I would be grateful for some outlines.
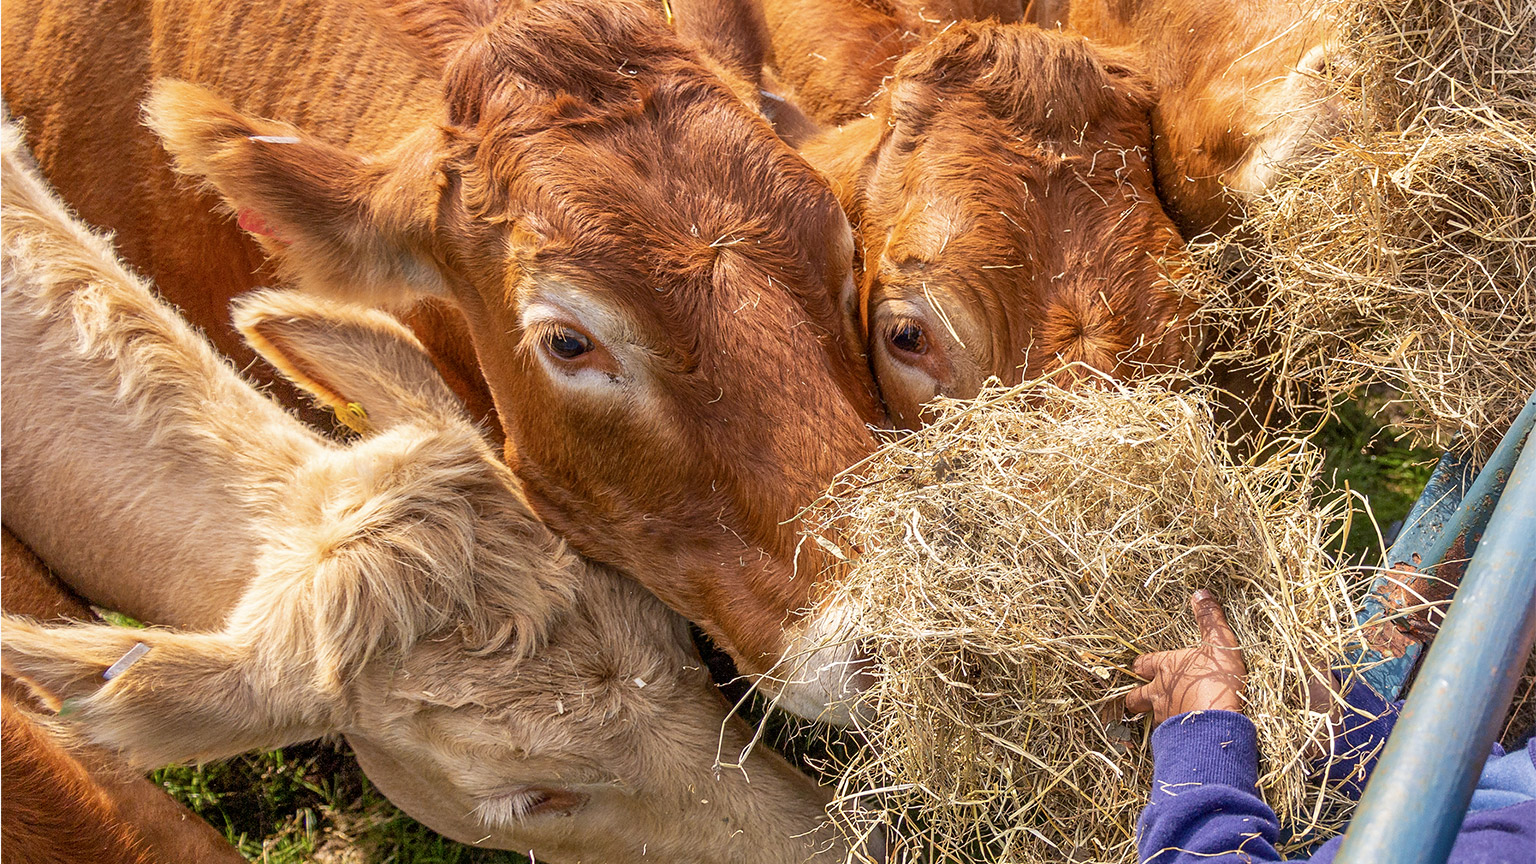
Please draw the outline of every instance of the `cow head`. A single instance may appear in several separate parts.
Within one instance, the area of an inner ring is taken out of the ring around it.
[[[840,335],[838,301],[852,295],[850,229],[825,181],[699,63],[652,12],[626,3],[552,0],[499,18],[447,64],[444,113],[384,154],[362,155],[333,146],[290,126],[244,116],[205,89],[162,81],[147,106],[147,116],[184,172],[203,178],[268,236],[265,242],[299,284],[391,303],[416,294],[444,295],[463,311],[508,439],[506,455],[537,514],[581,551],[632,576],[701,626],[750,672],[763,671],[780,657],[789,613],[806,606],[819,565],[816,548],[798,544],[796,515],[839,472],[875,447],[867,423],[883,419],[866,362]]]
[[[727,707],[691,645],[685,623],[639,586],[594,570],[574,608],[555,621],[551,639],[531,656],[506,647],[486,651],[451,632],[434,634],[400,656],[379,656],[340,689],[311,689],[300,666],[268,666],[269,657],[235,632],[207,634],[83,625],[47,628],[16,617],[4,620],[6,669],[62,700],[64,719],[95,744],[119,750],[138,768],[219,758],[333,734],[346,735],[369,779],[399,808],[447,837],[469,844],[537,853],[539,860],[801,862],[821,851],[837,862],[845,859],[822,810],[830,794],[761,746],[743,759],[751,731],[739,718],[727,721]],[[122,675],[103,683],[101,673],[141,642],[150,651]]]
[[[922,405],[937,395],[971,397],[990,376],[1012,383],[1078,361],[1114,375],[1130,375],[1144,364],[1176,364],[1188,349],[1182,325],[1189,308],[1171,289],[1183,249],[1180,236],[1159,205],[1150,165],[1152,95],[1146,79],[1118,57],[1096,52],[1083,40],[1019,25],[960,24],[903,58],[873,116],[848,125],[805,147],[807,158],[828,173],[856,228],[861,268],[859,314],[850,326],[863,332],[886,405],[897,422],[916,426]]]
[[[364,438],[306,467],[305,485],[326,494],[294,497],[243,596],[215,632],[188,632],[93,625],[51,627],[7,617],[1,638],[5,670],[33,683],[85,739],[122,752],[136,767],[217,758],[331,734],[347,735],[370,779],[401,809],[460,842],[534,852],[540,860],[800,862],[823,851],[841,862],[848,850],[830,839],[823,808],[830,795],[769,750],[747,751],[751,729],[729,715],[692,645],[685,623],[644,589],[570,553],[527,509],[508,470],[482,440],[409,333],[381,313],[338,311],[333,304],[285,292],[248,300],[236,318],[259,350],[328,404],[350,410]],[[149,649],[107,681],[103,673],[141,644]]]

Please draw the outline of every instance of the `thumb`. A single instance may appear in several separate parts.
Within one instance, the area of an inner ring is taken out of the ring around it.
[[[1152,684],[1147,684],[1135,688],[1127,693],[1125,699],[1125,711],[1130,714],[1141,714],[1151,712],[1154,708],[1150,691]]]

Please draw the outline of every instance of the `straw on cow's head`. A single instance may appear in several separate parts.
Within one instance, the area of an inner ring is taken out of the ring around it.
[[[841,336],[839,302],[852,294],[850,229],[826,183],[704,68],[652,12],[628,4],[555,0],[501,17],[454,57],[446,72],[446,124],[422,128],[385,155],[364,157],[322,142],[290,126],[244,116],[201,87],[162,81],[146,112],[183,172],[204,178],[237,209],[259,215],[269,248],[302,284],[389,302],[420,293],[447,296],[464,312],[508,438],[507,456],[537,514],[582,552],[632,575],[728,649],[746,671],[762,671],[780,656],[791,612],[805,606],[820,565],[817,547],[797,544],[797,514],[835,474],[875,447],[866,424],[882,417],[866,362]]]

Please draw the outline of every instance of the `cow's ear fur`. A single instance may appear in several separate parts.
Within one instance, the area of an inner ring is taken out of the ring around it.
[[[338,731],[323,703],[301,689],[277,685],[283,670],[266,670],[267,682],[247,646],[223,633],[191,633],[97,625],[42,626],[27,619],[5,616],[1,652],[5,671],[23,681],[48,704],[60,710],[60,719],[86,740],[122,753],[133,766],[148,769],[174,763],[224,758],[254,749],[270,749]],[[108,682],[101,675],[141,642],[150,650]]]
[[[1158,100],[1154,81],[1146,70],[1144,59],[1127,50],[1095,46],[1097,59],[1105,75],[1114,86],[1117,94],[1148,117]]]
[[[856,234],[861,220],[864,195],[868,173],[874,162],[886,125],[880,117],[865,117],[820,134],[800,148],[802,154],[810,164],[826,177]]]
[[[232,319],[250,346],[288,378],[333,410],[344,423],[363,433],[412,420],[444,422],[469,421],[465,411],[438,372],[429,355],[411,331],[389,314],[352,304],[291,291],[268,290],[249,293],[235,300]]]
[[[198,178],[221,195],[295,280],[308,287],[370,303],[402,305],[423,294],[443,294],[442,276],[431,253],[431,240],[445,179],[440,166],[444,152],[441,129],[426,126],[384,155],[364,157],[325,143],[287,124],[245,116],[207,89],[171,78],[156,82],[144,110],[145,122],[160,136],[178,172]]]
[[[859,119],[819,135],[800,149],[809,163],[826,177],[851,227],[853,244],[853,286],[836,299],[843,321],[845,341],[864,352],[868,343],[868,278],[862,278],[866,254],[863,225],[867,187],[887,125],[880,116]]]

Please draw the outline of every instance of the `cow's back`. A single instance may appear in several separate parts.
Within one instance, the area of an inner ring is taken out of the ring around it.
[[[233,217],[215,211],[219,199],[174,174],[156,136],[140,121],[140,106],[153,80],[170,76],[209,86],[246,112],[285,119],[338,145],[366,152],[387,148],[407,131],[441,119],[444,104],[433,63],[376,9],[360,2],[204,3],[196,0],[126,3],[103,0],[7,0],[0,35],[5,61],[4,92],[10,112],[24,121],[27,141],[45,176],[85,222],[114,232],[121,256],[207,332],[220,349],[244,364],[254,357],[228,324],[230,298],[250,288],[275,281],[258,246],[236,226]]]

